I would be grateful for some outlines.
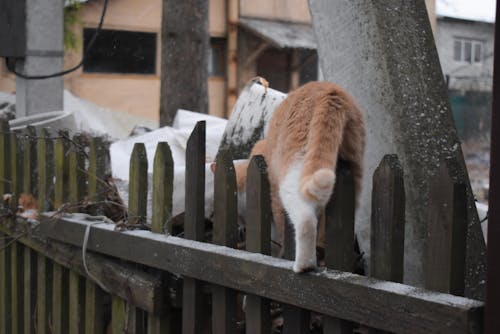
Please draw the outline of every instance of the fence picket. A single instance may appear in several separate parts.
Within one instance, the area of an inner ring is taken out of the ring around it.
[[[22,141],[18,137],[19,134],[16,132],[10,132],[10,160],[11,164],[10,168],[11,172],[11,207],[14,212],[17,210],[18,200],[23,188],[23,175],[22,170],[24,153],[23,152]]]
[[[129,185],[129,202],[128,206],[129,210],[129,224],[142,224],[146,223],[147,197],[143,195],[148,193],[148,178],[147,174],[148,166],[146,151],[144,143],[135,143],[130,160]]]
[[[145,333],[144,328],[144,312],[130,304],[125,301],[119,297],[113,295],[112,300],[112,334],[121,334],[125,333],[130,334],[141,334]]]
[[[310,311],[291,305],[283,305],[283,318],[284,322],[283,331],[284,334],[295,334],[308,333],[310,328]],[[284,258],[291,260],[294,260],[295,256],[295,252],[294,229],[286,214],[285,215],[285,224],[284,253]]]
[[[37,289],[37,253],[28,247],[25,247],[23,256],[24,260],[24,271],[23,294],[23,304],[24,308],[23,313],[24,333],[29,334],[35,334],[36,295]]]
[[[186,155],[186,163],[185,188],[186,186],[185,207],[184,236],[188,239],[202,241],[205,237],[204,206],[205,182],[205,134],[206,126],[205,121],[200,121],[196,125],[187,142]],[[202,333],[203,329],[207,328],[207,316],[204,312],[205,298],[202,291],[203,283],[185,276],[183,286],[183,334],[195,334]]]
[[[91,280],[87,279],[85,289],[85,334],[104,334],[104,327],[105,327],[103,314],[104,310],[103,304],[104,292],[98,285],[94,284]]]
[[[0,157],[2,158],[0,162],[0,195],[2,195],[11,192],[10,187],[11,173],[10,171],[11,167],[9,159],[10,155],[10,131],[8,121],[4,120],[0,120]]]
[[[37,182],[38,178],[37,151],[37,142],[36,135],[37,137],[36,129],[32,126],[27,126],[23,131],[23,145],[24,149],[23,166],[23,192],[27,194],[32,194],[36,199],[38,195],[38,186]]]
[[[72,211],[79,211],[78,203],[83,200],[83,199],[86,194],[86,186],[87,174],[85,171],[85,157],[83,149],[84,141],[81,135],[75,135],[73,138],[72,144],[69,151],[69,194],[68,194],[70,203],[77,206],[72,208]]]
[[[107,186],[107,181],[106,179],[109,174],[110,168],[110,162],[108,145],[102,137],[91,138],[90,145],[88,177],[88,193],[89,201],[93,202],[91,209],[91,213],[95,215],[103,215],[105,211],[104,206],[104,201],[106,196]]]
[[[69,136],[68,131],[63,130],[59,132],[59,137],[54,141],[55,175],[54,208],[59,209],[64,203],[68,199],[69,189],[68,185],[69,181],[69,161],[68,157],[70,144],[68,140]]]
[[[405,223],[405,192],[404,185],[403,170],[396,155],[385,155],[373,175],[372,200],[371,227],[371,243],[370,272],[371,276],[380,279],[401,283],[403,279]],[[370,334],[376,334],[387,333],[380,330],[374,329],[370,329]]]
[[[349,167],[349,163],[339,160],[337,165],[336,178],[333,194],[325,210],[325,263],[328,268],[349,272],[352,272],[354,268],[354,220],[355,202],[354,179]],[[353,329],[353,323],[344,320],[328,317],[324,317],[323,323],[324,329],[324,333],[352,333]]]
[[[465,260],[467,225],[467,208],[466,187],[464,183],[460,182],[454,173],[460,169],[456,167],[458,163],[454,157],[442,161],[431,183],[428,225],[427,229],[428,233],[427,239],[425,273],[425,285],[427,289],[463,296],[465,287]]]
[[[38,271],[37,298],[36,304],[37,312],[37,334],[48,334],[51,332],[50,325],[50,317],[52,310],[52,292],[53,270],[52,262],[44,256],[39,254],[37,259],[38,263],[37,267]]]
[[[214,211],[213,242],[216,244],[236,248],[237,244],[238,227],[237,196],[235,169],[230,157],[224,154],[220,154],[217,158],[214,185]],[[212,318],[212,332],[223,334],[236,332],[237,291],[219,286],[212,286],[212,303],[213,307]]]
[[[69,284],[69,270],[54,262],[53,267],[53,279],[52,296],[53,300],[52,323],[52,334],[63,334],[68,333],[69,315],[69,298],[68,294]]]
[[[85,329],[85,284],[86,280],[84,278],[73,271],[70,271],[69,280],[69,334],[83,334]]]
[[[154,159],[152,194],[153,207],[152,218],[152,231],[156,233],[163,233],[167,223],[170,219],[172,215],[172,202],[173,186],[174,168],[171,150],[167,142],[158,143]],[[171,228],[167,226],[168,232],[171,232]]]
[[[254,156],[250,162],[247,173],[246,206],[246,221],[249,222],[246,226],[246,251],[270,255],[271,251],[271,225],[272,217],[270,203],[270,187],[268,179],[266,164],[262,156]],[[247,295],[245,317],[246,333],[254,333],[258,334],[269,333],[271,329],[270,306],[270,300],[254,295]]]
[[[40,212],[53,210],[53,195],[54,187],[53,183],[54,173],[54,168],[53,141],[51,138],[50,129],[44,128],[41,132],[37,147],[38,153],[37,159],[38,165],[38,205]]]
[[[152,196],[153,205],[152,208],[152,217],[151,230],[155,233],[163,233],[166,227],[169,233],[172,229],[166,226],[172,215],[172,204],[173,186],[174,168],[171,150],[167,142],[160,142],[157,146],[154,159],[153,173]],[[162,334],[175,333],[174,323],[176,318],[172,317],[174,310],[170,308],[169,310],[164,304],[159,315],[148,313],[148,334]],[[165,292],[164,297],[167,292],[168,278],[165,272],[160,273]]]
[[[0,249],[3,249],[0,252],[0,334],[11,334],[11,325],[12,311],[10,306],[11,296],[11,277],[9,274],[9,270],[7,270],[11,265],[11,248],[8,244],[12,241],[8,236],[4,234],[0,234]]]
[[[23,280],[23,245],[15,241],[11,246],[11,265],[10,269],[11,279],[11,298],[12,326],[12,334],[19,334],[24,332],[23,319],[23,288],[22,284]]]

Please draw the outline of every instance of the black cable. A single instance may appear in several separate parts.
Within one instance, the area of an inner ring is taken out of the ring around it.
[[[102,29],[103,24],[106,12],[108,3],[109,0],[104,0],[103,8],[102,12],[98,26],[87,47],[85,50],[80,63],[73,67],[69,69],[51,74],[47,75],[37,75],[31,76],[18,72],[11,66],[11,62],[9,62],[9,58],[5,58],[6,66],[9,71],[13,73],[17,76],[29,80],[39,80],[52,78],[66,75],[77,70],[78,69],[83,66],[83,64],[99,33]]]

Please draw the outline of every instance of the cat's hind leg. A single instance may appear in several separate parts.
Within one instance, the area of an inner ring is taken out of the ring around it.
[[[280,184],[280,190],[279,192],[282,204],[290,219],[295,231],[295,262],[292,270],[298,273],[308,271],[316,267],[316,249],[317,227],[317,217],[314,203],[304,197],[300,191],[300,178],[303,162],[298,161],[290,166],[284,178]]]

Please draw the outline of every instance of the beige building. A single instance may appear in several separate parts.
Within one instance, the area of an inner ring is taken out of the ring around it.
[[[272,87],[285,92],[295,88],[301,84],[318,78],[318,70],[316,49],[307,0],[210,0],[209,22],[211,47],[209,58],[209,109],[211,114],[227,117],[240,90],[246,82],[257,75],[265,77]],[[65,88],[80,97],[102,106],[155,119],[159,118],[161,27],[162,0],[110,0],[103,28],[83,68],[65,77]],[[73,31],[81,42],[78,49],[66,52],[65,60],[66,68],[78,63],[99,21],[104,0],[94,0],[83,4],[78,14],[81,21],[73,26]],[[0,67],[0,91],[15,92],[15,78],[6,71],[3,61]],[[430,10],[431,22],[435,23],[434,10],[434,0],[426,0]]]

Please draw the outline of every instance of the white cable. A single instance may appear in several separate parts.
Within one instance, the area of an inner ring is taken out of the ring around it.
[[[102,290],[108,293],[109,293],[109,291],[100,280],[95,277],[89,270],[87,266],[86,259],[86,253],[91,226],[102,223],[104,222],[95,222],[87,224],[87,226],[85,231],[84,238],[82,248],[82,255],[83,265],[87,275],[99,285]]]

